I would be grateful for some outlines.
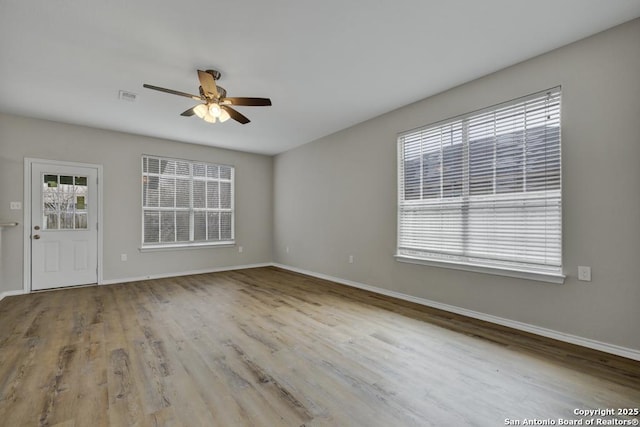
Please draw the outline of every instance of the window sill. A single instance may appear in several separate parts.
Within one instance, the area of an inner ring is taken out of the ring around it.
[[[235,247],[235,241],[228,241],[230,242],[214,243],[207,243],[185,244],[162,245],[144,246],[140,247],[139,250],[141,252],[154,252],[172,250],[178,250],[201,249],[216,248],[220,248]]]
[[[400,262],[425,265],[437,267],[476,272],[488,274],[526,279],[557,284],[563,284],[566,276],[561,274],[523,270],[505,269],[493,267],[489,267],[476,264],[430,260],[409,257],[402,255],[395,255],[396,260]]]

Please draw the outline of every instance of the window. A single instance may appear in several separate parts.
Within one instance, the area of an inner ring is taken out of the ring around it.
[[[400,134],[398,140],[398,241],[397,256],[399,260],[533,278],[562,283],[562,265],[560,104],[561,96],[559,87],[479,111]]]
[[[42,226],[43,230],[55,230],[59,229],[70,230],[88,230],[88,224],[87,195],[88,190],[87,183],[87,176],[77,176],[50,174],[44,174],[42,191],[43,211],[44,216],[42,220]]]
[[[142,241],[143,247],[174,246],[193,246],[234,243],[234,168],[230,166],[156,157],[144,155],[142,159],[142,185],[143,205],[142,214],[143,232]]]

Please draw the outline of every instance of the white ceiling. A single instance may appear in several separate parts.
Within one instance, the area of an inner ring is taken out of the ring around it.
[[[640,0],[403,0],[385,1],[363,0],[244,0],[226,1],[204,0],[0,0],[0,111],[8,113],[188,142],[267,154],[282,152],[410,103],[577,40],[640,16]],[[218,69],[223,73],[219,85],[227,89],[229,96],[271,97],[273,107],[237,107],[253,121],[245,126],[233,121],[211,125],[195,117],[184,118],[178,114],[196,104],[193,100],[141,88],[145,83],[198,94],[197,69]],[[118,100],[119,89],[138,93],[136,103]]]

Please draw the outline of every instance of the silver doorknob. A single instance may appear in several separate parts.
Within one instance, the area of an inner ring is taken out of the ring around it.
[[[37,234],[32,237],[37,240],[38,239],[40,239],[40,235],[37,235]]]

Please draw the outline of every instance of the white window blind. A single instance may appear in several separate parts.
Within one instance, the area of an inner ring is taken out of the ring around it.
[[[562,275],[562,222],[560,112],[561,91],[559,87],[401,134],[398,139],[399,204],[398,209],[398,257],[405,258],[553,275]]]
[[[230,166],[150,156],[145,155],[142,159],[142,187],[143,201],[142,205],[143,247],[160,246],[176,246],[233,243],[234,237],[234,168]]]

